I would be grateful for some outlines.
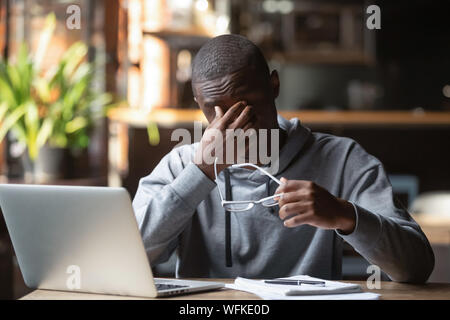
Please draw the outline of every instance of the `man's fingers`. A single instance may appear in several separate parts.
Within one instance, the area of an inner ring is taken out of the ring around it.
[[[291,217],[291,218],[284,221],[284,226],[291,228],[301,226],[299,225],[308,224],[310,221],[310,216],[311,215],[307,214],[299,215],[298,215]]]
[[[312,181],[302,180],[288,180],[284,178],[281,178],[282,185],[281,185],[276,189],[275,193],[284,193],[304,188],[308,189],[312,189],[312,188],[314,184]]]
[[[242,127],[244,134],[247,130],[251,129],[253,129],[257,130],[254,128],[254,124],[251,120],[248,122]]]
[[[278,204],[280,208],[284,205],[289,203],[303,201],[312,201],[313,199],[313,193],[310,191],[306,189],[299,189],[299,190],[291,192],[286,192],[279,198],[278,203]]]
[[[232,129],[242,128],[247,124],[253,120],[254,116],[253,110],[252,106],[246,106],[244,109],[234,121],[230,124],[229,128]]]
[[[279,214],[280,219],[284,220],[289,217],[293,215],[303,214],[306,213],[311,210],[312,206],[312,203],[307,201],[303,201],[305,202],[294,202],[285,204],[281,206],[280,205]]]
[[[218,106],[213,107],[215,108],[215,118],[217,119],[222,118],[224,114],[222,109]]]
[[[240,114],[247,104],[245,101],[239,101],[231,107],[226,111],[222,118],[223,124],[227,127],[229,123],[233,122],[239,114]]]

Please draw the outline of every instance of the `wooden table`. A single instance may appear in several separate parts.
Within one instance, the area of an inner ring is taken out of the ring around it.
[[[361,285],[364,291],[377,293],[381,295],[380,299],[387,300],[450,300],[450,284],[430,283],[423,285],[417,285],[392,282],[382,282],[379,290],[376,289],[368,290],[365,281],[344,281],[346,282],[357,283]],[[133,297],[106,295],[82,293],[68,292],[45,290],[36,290],[20,299],[27,300],[85,300],[118,300],[141,299]],[[159,298],[166,300],[260,300],[257,296],[249,293],[228,289],[176,296],[168,298]],[[231,279],[197,279],[200,280],[205,280],[229,283],[234,281]]]

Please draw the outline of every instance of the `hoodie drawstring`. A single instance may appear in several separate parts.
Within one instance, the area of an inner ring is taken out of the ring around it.
[[[232,263],[231,240],[231,212],[227,210],[225,210],[225,251],[226,263],[226,267],[232,267]],[[225,187],[225,197],[227,201],[232,201],[231,185],[230,180],[230,174],[228,170],[229,169],[224,169]]]
[[[270,189],[270,185],[271,179],[270,177],[266,177],[268,178],[266,183],[266,187],[267,197],[271,196]],[[274,207],[268,207],[269,210],[271,214],[274,214]]]
[[[232,267],[232,261],[231,240],[231,212],[225,209],[225,247],[226,267]],[[230,178],[230,174],[228,169],[224,169],[225,191],[225,200],[232,201],[232,196]],[[270,184],[271,180],[269,177],[266,183],[266,188],[267,196],[270,196]],[[274,215],[274,207],[268,207],[269,211]]]

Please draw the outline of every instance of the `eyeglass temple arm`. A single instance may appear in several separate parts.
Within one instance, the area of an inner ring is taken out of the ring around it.
[[[217,162],[218,158],[216,157],[214,161],[214,168],[215,178],[215,182],[217,186],[218,192],[221,199],[222,204],[224,201],[223,195],[222,194],[220,190],[219,184],[217,182],[218,177],[217,170]]]

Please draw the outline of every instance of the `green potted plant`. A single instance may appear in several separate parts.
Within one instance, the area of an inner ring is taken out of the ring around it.
[[[11,131],[18,141],[26,146],[27,152],[24,158],[28,164],[28,170],[33,178],[40,180],[47,178],[65,178],[69,169],[67,165],[71,156],[87,148],[91,131],[96,120],[105,115],[106,109],[112,106],[113,96],[108,93],[99,93],[93,87],[94,65],[86,61],[87,46],[80,42],[73,44],[53,68],[43,73],[39,68],[41,59],[53,32],[55,21],[54,15],[48,15],[43,33],[38,50],[33,59],[25,44],[21,45],[15,62],[0,61],[0,141]]]

